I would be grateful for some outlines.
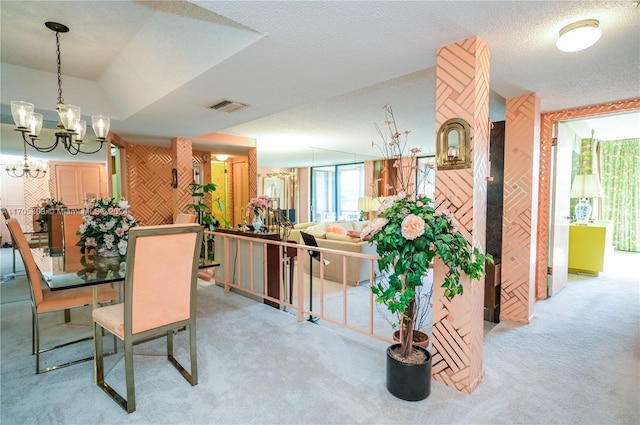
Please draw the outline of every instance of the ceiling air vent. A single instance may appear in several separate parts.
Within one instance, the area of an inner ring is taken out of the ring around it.
[[[225,112],[230,113],[246,107],[248,105],[228,100],[225,99],[214,104],[209,107],[211,109]]]

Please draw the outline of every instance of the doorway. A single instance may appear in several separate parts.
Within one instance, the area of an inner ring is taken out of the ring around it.
[[[536,271],[536,299],[540,300],[548,297],[549,291],[547,279],[548,275],[548,264],[552,261],[549,254],[549,238],[554,224],[550,220],[552,184],[551,177],[551,159],[553,135],[553,126],[558,122],[570,120],[574,123],[581,121],[607,117],[614,119],[617,114],[628,113],[640,113],[640,98],[626,101],[617,102],[576,109],[543,114],[541,118],[541,136],[540,140],[541,152],[539,188],[539,206],[537,240],[538,241]]]

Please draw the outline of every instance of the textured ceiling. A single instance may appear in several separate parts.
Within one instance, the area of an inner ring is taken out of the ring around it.
[[[378,136],[372,124],[383,120],[382,105],[391,103],[401,128],[412,130],[410,141],[425,152],[432,152],[435,136],[435,64],[437,48],[477,35],[489,46],[491,54],[490,80],[492,95],[489,112],[493,120],[504,120],[504,99],[532,92],[540,96],[543,113],[640,97],[640,10],[629,1],[372,1],[368,2],[176,1],[0,1],[2,74],[1,79],[2,115],[8,115],[10,100],[29,100],[52,121],[57,93],[55,70],[55,34],[42,25],[49,20],[65,23],[72,31],[61,35],[64,97],[66,102],[82,106],[84,115],[103,114],[112,117],[112,131],[131,142],[168,146],[171,137],[191,137],[197,148],[233,154],[247,148],[221,145],[207,134],[218,132],[256,139],[259,163],[266,165],[318,164],[335,154],[342,162],[377,155],[370,142]],[[558,32],[564,25],[585,18],[599,19],[604,36],[589,50],[568,54],[554,48]],[[248,104],[247,108],[230,114],[207,108],[223,98]],[[21,152],[22,147],[3,130],[2,153]],[[620,130],[628,124],[600,125],[595,137],[608,140],[607,130]],[[640,128],[638,116],[631,119],[631,127]]]

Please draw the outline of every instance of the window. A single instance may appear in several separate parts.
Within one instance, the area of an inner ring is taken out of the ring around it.
[[[341,165],[317,167],[311,168],[311,220],[317,222],[325,222],[355,220],[359,219],[358,198],[363,196],[364,190],[364,167],[363,163]]]
[[[424,194],[433,200],[435,205],[435,173],[436,169],[435,164],[435,156],[430,156],[426,157],[421,157],[417,158],[417,169],[416,173],[417,190],[417,194]]]

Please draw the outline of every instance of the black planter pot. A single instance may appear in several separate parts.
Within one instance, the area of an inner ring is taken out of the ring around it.
[[[425,399],[429,396],[431,387],[431,369],[432,357],[430,351],[418,346],[414,346],[414,350],[420,350],[426,354],[427,360],[421,364],[410,364],[401,362],[395,359],[391,355],[391,351],[401,346],[398,344],[394,344],[389,347],[386,352],[387,356],[386,370],[387,376],[387,389],[394,396],[407,401],[417,401]]]

